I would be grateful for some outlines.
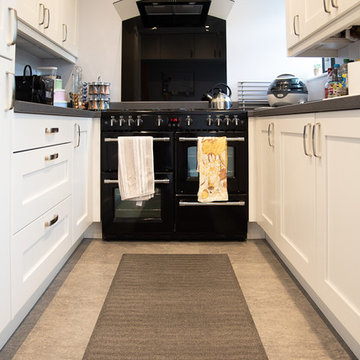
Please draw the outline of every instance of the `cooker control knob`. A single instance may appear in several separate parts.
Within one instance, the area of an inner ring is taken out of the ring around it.
[[[136,126],[139,127],[142,125],[143,121],[140,115],[138,115],[136,121]]]
[[[191,117],[188,115],[187,117],[186,115],[185,122],[188,127],[189,126],[191,125],[192,121]]]
[[[111,116],[110,122],[110,126],[112,127],[117,124],[117,120],[115,116]]]
[[[225,117],[223,121],[223,123],[227,126],[231,125],[230,124],[230,120],[229,115],[225,115]]]
[[[221,124],[221,119],[220,115],[216,115],[215,125],[216,124],[219,128]]]
[[[211,115],[208,115],[207,120],[207,125],[210,126],[211,126],[213,122],[212,119]]]
[[[234,125],[237,126],[239,125],[239,120],[238,115],[234,115],[233,120],[232,120]]]
[[[120,116],[119,121],[119,127],[122,127],[125,123],[125,121],[124,116]]]
[[[134,120],[131,115],[129,115],[128,120],[128,126],[130,127],[134,124]]]
[[[159,115],[157,116],[156,125],[159,127],[162,125],[163,121],[162,117],[160,116],[162,115]]]

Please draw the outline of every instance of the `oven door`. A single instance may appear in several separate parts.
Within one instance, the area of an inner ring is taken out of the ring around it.
[[[197,169],[197,136],[214,136],[218,137],[223,136],[227,137],[228,166],[227,171],[227,183],[228,193],[239,194],[248,194],[248,144],[246,132],[204,132],[188,133],[177,133],[175,142],[176,146],[175,150],[176,156],[176,190],[177,194],[197,194],[199,185],[199,181]]]
[[[173,179],[172,173],[155,173],[155,195],[152,199],[142,202],[141,206],[134,201],[122,201],[120,195],[117,180],[117,174],[113,173],[102,173],[101,212],[103,239],[107,240],[134,239],[147,238],[158,238],[162,233],[165,235],[173,232],[174,228]]]
[[[248,195],[230,195],[228,201],[224,202],[201,203],[197,201],[197,196],[178,196],[176,199],[176,230],[180,237],[194,239],[199,238],[207,240],[214,239],[230,239],[245,240],[247,235],[248,213]]]
[[[167,172],[173,170],[173,133],[169,132],[161,132],[156,133],[143,131],[145,132],[106,132],[102,133],[101,163],[102,171],[117,171],[118,167],[118,149],[117,136],[152,136],[154,141],[153,145],[154,157],[154,172]]]

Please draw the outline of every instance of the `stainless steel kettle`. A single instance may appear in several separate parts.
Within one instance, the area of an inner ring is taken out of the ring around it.
[[[231,95],[232,93],[230,87],[225,84],[221,83],[217,84],[205,94],[205,96],[210,102],[210,107],[213,109],[230,109],[232,106]],[[226,88],[226,93],[222,91],[221,87]]]

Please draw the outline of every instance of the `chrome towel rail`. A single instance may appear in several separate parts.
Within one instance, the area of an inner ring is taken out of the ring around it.
[[[170,179],[161,179],[157,180],[154,180],[155,184],[168,184],[170,183]],[[117,184],[118,182],[118,181],[116,178],[115,180],[111,179],[104,179],[104,184]]]
[[[164,137],[162,138],[153,138],[153,141],[156,142],[170,142],[170,138],[168,137]],[[105,138],[104,141],[107,142],[118,142],[118,138]]]
[[[181,207],[188,206],[245,206],[245,201],[231,202],[213,202],[209,203],[193,202],[188,202],[180,201],[179,204]]]
[[[245,141],[245,137],[237,137],[231,138],[227,137],[227,141],[230,142],[243,142]],[[191,142],[199,140],[197,139],[199,138],[183,137],[179,137],[179,141],[182,142]]]

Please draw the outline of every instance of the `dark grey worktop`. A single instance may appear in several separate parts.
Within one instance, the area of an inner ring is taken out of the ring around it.
[[[89,111],[87,110],[82,110],[71,108],[65,108],[44,104],[28,102],[20,101],[15,101],[14,112],[17,113],[40,114],[43,115],[52,115],[63,116],[80,117],[93,118],[100,117],[100,112]]]
[[[347,110],[360,109],[360,95],[355,95],[351,96],[346,96],[316,101],[308,102],[303,104],[291,105],[286,106],[278,107],[259,108],[249,112],[249,117],[252,116],[260,117],[265,116],[271,116],[288,115],[308,113],[323,112],[334,111]]]

